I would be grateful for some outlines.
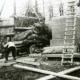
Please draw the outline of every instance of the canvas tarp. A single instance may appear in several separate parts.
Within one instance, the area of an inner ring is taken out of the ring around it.
[[[21,40],[27,39],[27,37],[31,35],[32,33],[33,35],[33,31],[32,30],[28,30],[26,31],[25,31],[21,33],[19,33],[14,36],[14,40],[18,41]]]

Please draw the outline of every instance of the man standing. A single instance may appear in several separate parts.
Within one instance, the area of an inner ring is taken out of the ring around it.
[[[5,64],[8,60],[8,56],[11,51],[12,53],[13,59],[16,60],[15,56],[16,52],[16,47],[14,43],[12,42],[8,42],[4,45],[5,51]]]

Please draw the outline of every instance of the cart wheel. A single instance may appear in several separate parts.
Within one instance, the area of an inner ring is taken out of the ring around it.
[[[29,49],[30,54],[34,54],[35,52],[35,50],[37,50],[36,44],[34,44],[30,46]]]

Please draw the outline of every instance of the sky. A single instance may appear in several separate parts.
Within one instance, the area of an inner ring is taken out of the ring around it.
[[[14,0],[6,0],[4,7],[2,11],[1,17],[5,17],[4,18],[12,16],[14,13]],[[24,11],[28,0],[15,0],[16,2],[16,11],[17,15],[23,15],[25,11]],[[51,3],[55,5],[55,2],[57,5],[59,2],[60,1],[61,1],[66,4],[69,0],[51,0]],[[38,2],[39,7],[38,5],[38,7],[41,12],[43,11],[43,5],[42,6],[43,0],[37,0]],[[1,10],[1,9],[5,0],[0,0],[0,12]],[[44,0],[45,5],[44,3],[44,5],[47,6],[49,5],[50,0]],[[34,8],[34,4],[35,0],[31,0],[31,1]],[[55,6],[55,7],[56,7],[57,6]],[[47,7],[46,6],[46,8],[47,8]]]

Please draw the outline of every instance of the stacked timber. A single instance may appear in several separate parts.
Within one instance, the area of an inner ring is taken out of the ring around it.
[[[16,62],[24,64],[26,64],[38,66],[41,64],[35,61],[38,60],[36,58],[24,57],[22,58],[20,58],[16,60]]]
[[[59,54],[63,53],[63,50],[64,46],[53,46],[49,47],[45,47],[43,48],[43,52],[41,53],[45,54],[43,53],[48,54]],[[76,45],[74,48],[74,52],[76,52]],[[67,46],[68,48],[72,48],[72,46]]]
[[[44,47],[43,50],[43,54],[53,54],[58,53],[62,53],[63,47],[64,46],[52,46],[50,47]]]
[[[37,72],[40,73],[52,75],[66,79],[71,80],[80,80],[80,78],[78,77],[68,75],[59,73],[51,72],[52,71],[43,70],[31,67],[20,65],[17,64],[13,65],[13,67],[26,70],[31,71]],[[51,77],[52,77],[52,76],[51,75]],[[41,78],[41,80],[42,80],[42,79]],[[44,78],[44,80],[45,80],[45,79]]]
[[[14,36],[14,40],[17,41],[27,39],[28,36],[34,33],[33,32],[32,30],[27,30],[29,31],[25,31],[21,33],[17,34]]]

